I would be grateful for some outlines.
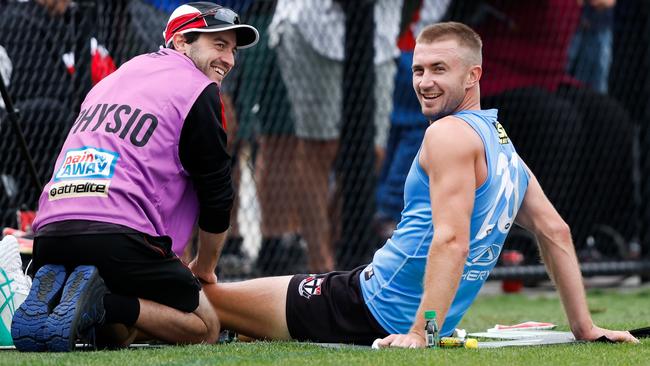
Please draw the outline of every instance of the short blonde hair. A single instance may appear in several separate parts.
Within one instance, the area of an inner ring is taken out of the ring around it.
[[[426,44],[441,40],[450,39],[456,40],[460,46],[470,50],[467,61],[475,64],[482,65],[482,41],[479,35],[471,28],[464,24],[456,22],[441,22],[426,27],[421,31],[416,40],[417,43],[422,43]]]

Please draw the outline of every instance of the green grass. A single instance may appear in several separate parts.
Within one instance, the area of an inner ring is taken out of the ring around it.
[[[350,365],[455,365],[526,365],[549,364],[566,365],[641,365],[650,363],[650,338],[639,345],[623,344],[586,344],[475,350],[454,349],[432,350],[399,350],[395,349],[376,351],[349,348],[339,349],[329,349],[311,345],[288,342],[272,342],[240,343],[212,346],[201,345],[182,347],[167,347],[155,349],[134,349],[118,351],[78,352],[67,354],[38,353],[24,354],[13,351],[0,351],[0,365],[115,365],[119,366],[134,365]],[[548,295],[527,296],[523,295],[498,295],[479,298],[459,326],[470,331],[482,331],[498,323],[503,324],[516,323],[528,320],[549,321],[558,324],[561,330],[567,330],[566,321],[556,296]],[[606,327],[628,329],[650,325],[650,290],[645,289],[626,293],[613,290],[598,290],[589,293],[589,304],[595,323]]]

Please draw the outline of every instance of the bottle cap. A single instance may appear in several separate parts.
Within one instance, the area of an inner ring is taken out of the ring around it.
[[[478,349],[478,343],[477,339],[473,338],[467,338],[465,342],[465,348],[470,349]]]
[[[436,311],[434,310],[428,310],[430,311],[425,311],[424,315],[425,319],[425,320],[434,319],[436,318]]]

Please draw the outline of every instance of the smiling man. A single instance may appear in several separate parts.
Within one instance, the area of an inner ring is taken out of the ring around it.
[[[233,198],[224,119],[219,93],[221,82],[234,66],[236,50],[253,46],[259,38],[256,28],[240,23],[238,15],[230,9],[205,1],[181,5],[172,13],[164,33],[166,48],[134,58],[95,86],[88,94],[58,157],[52,178],[41,194],[38,213],[35,221],[34,262],[36,275],[29,295],[13,317],[12,334],[16,347],[22,351],[70,351],[79,339],[87,341],[95,335],[109,346],[127,346],[139,332],[169,343],[216,342],[220,328],[218,318],[202,292],[200,283],[216,283],[215,270],[228,226]],[[197,221],[200,227],[198,256],[186,267],[174,253],[185,246]]]
[[[371,264],[346,272],[264,278],[249,281],[205,286],[206,295],[215,306],[223,327],[257,338],[303,340],[368,344],[378,337],[382,347],[424,348],[424,311],[436,310],[442,336],[449,336],[470,306],[495,265],[508,232],[515,222],[533,231],[539,240],[542,256],[557,286],[572,330],[577,339],[594,340],[604,336],[613,341],[637,341],[629,333],[602,329],[593,324],[587,307],[581,276],[568,227],[546,198],[536,179],[519,157],[497,118],[497,110],[480,110],[479,81],[482,75],[481,40],[473,30],[461,23],[442,23],[426,27],[417,38],[413,62],[413,86],[430,124],[406,180],[402,218],[391,238],[375,254]]]

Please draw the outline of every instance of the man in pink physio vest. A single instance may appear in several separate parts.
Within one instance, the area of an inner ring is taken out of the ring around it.
[[[225,124],[219,92],[222,80],[234,66],[236,50],[253,46],[260,38],[256,29],[240,22],[238,15],[230,9],[208,2],[195,2],[179,6],[171,15],[164,33],[165,49],[135,57],[96,85],[88,94],[57,159],[53,175],[40,196],[38,213],[35,223],[34,265],[36,273],[30,294],[14,316],[11,333],[18,350],[25,351],[71,351],[79,339],[85,342],[96,336],[97,343],[115,347],[128,345],[140,334],[171,343],[214,343],[218,338],[220,322],[201,289],[201,283],[216,283],[215,269],[228,227],[233,197]],[[173,252],[183,250],[197,221],[199,228],[198,256],[186,267]]]

